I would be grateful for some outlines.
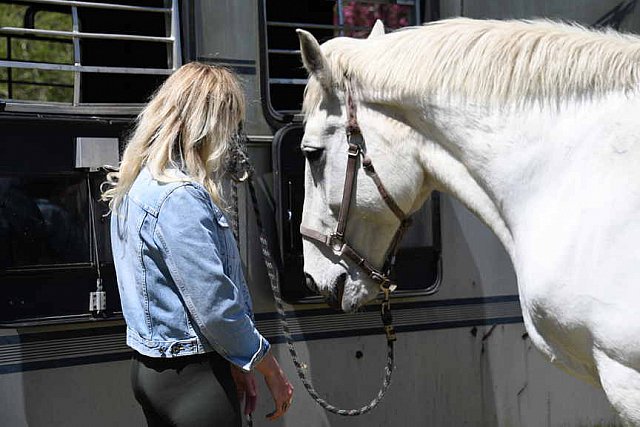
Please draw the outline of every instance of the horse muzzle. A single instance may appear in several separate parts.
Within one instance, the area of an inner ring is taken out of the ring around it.
[[[327,288],[321,289],[319,287],[311,275],[305,272],[305,283],[308,289],[317,294],[322,296],[327,304],[333,309],[337,311],[342,310],[342,301],[344,293],[344,290],[347,278],[347,274],[345,273],[340,274],[337,278],[335,284]]]

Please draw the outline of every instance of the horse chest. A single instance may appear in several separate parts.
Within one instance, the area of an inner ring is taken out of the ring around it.
[[[523,314],[527,331],[533,344],[555,364],[573,375],[592,381],[596,379],[595,364],[592,355],[593,341],[584,315],[590,310],[590,304],[582,301],[577,301],[563,292],[550,292],[546,294],[535,292],[526,292],[521,291],[521,297]]]
[[[640,312],[637,308],[640,291],[640,286],[635,282],[640,275],[640,251],[630,245],[636,237],[640,238],[640,227],[625,226],[626,233],[616,233],[614,224],[600,229],[569,230],[569,234],[578,238],[562,240],[562,232],[539,238],[536,244],[525,245],[529,250],[520,249],[520,258],[515,264],[526,327],[534,345],[558,365],[572,374],[592,382],[597,381],[597,372],[593,355],[595,349],[602,349],[615,354],[625,354],[631,365],[640,365]]]

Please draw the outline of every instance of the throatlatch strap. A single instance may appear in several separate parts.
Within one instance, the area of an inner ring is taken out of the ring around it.
[[[406,215],[389,194],[386,189],[379,177],[373,165],[371,159],[366,155],[364,155],[362,163],[365,170],[373,180],[381,196],[387,205],[393,212],[398,219],[402,222],[406,220]]]

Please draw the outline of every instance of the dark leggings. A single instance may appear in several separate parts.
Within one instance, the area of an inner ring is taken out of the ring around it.
[[[212,353],[172,358],[150,358],[135,352],[132,362],[131,379],[134,393],[144,412],[149,427],[171,426],[188,427],[196,426],[235,427],[242,426],[240,410],[233,380],[231,376],[229,362],[216,353]]]

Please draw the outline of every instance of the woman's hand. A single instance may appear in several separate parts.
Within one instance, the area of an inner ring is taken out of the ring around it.
[[[244,414],[249,415],[253,413],[255,409],[257,400],[257,390],[255,377],[252,372],[246,373],[236,366],[232,364],[231,367],[231,373],[236,385],[237,396],[239,401],[242,402],[244,396],[245,405],[244,408]]]
[[[255,367],[264,377],[275,404],[275,410],[266,416],[270,420],[275,420],[282,416],[288,410],[291,405],[293,396],[293,388],[286,377],[273,355],[269,352]]]

